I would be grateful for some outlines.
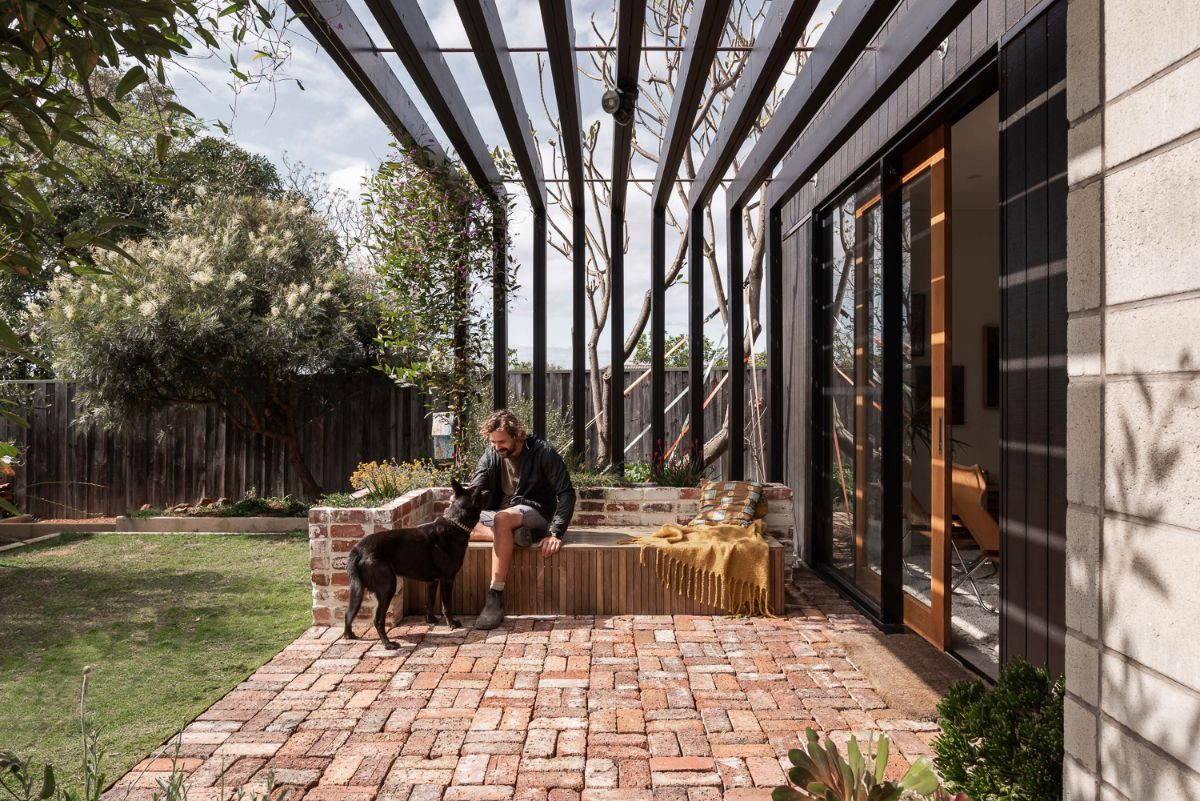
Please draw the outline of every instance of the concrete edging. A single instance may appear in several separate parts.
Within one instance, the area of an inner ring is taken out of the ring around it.
[[[308,517],[176,517],[166,516],[137,518],[120,516],[116,518],[115,530],[119,532],[146,533],[283,533],[293,531],[305,531],[308,527]]]

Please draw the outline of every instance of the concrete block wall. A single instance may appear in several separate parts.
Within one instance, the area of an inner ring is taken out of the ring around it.
[[[341,626],[348,602],[348,577],[345,571],[347,555],[365,534],[397,527],[414,526],[432,520],[445,511],[452,497],[448,487],[415,490],[383,506],[375,508],[348,508],[314,507],[309,514],[310,559],[314,625]],[[628,488],[580,488],[572,527],[658,526],[666,523],[687,523],[698,512],[700,491],[694,488],[632,487]],[[784,485],[770,484],[766,487],[768,533],[784,544],[785,568],[791,555],[794,536],[792,490]],[[357,620],[370,620],[374,614],[374,598],[367,592]],[[399,592],[389,614],[389,621],[399,619],[404,613]]]
[[[1200,798],[1200,650],[1194,637],[1200,626],[1200,315],[1200,2],[1192,0],[1068,0],[1067,108],[1070,121],[1068,181],[1068,436],[1067,607],[1066,798],[1075,801],[1171,801]]]

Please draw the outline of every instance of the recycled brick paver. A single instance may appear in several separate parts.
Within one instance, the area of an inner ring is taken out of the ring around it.
[[[809,725],[844,743],[851,734],[885,729],[895,744],[888,773],[898,775],[928,750],[936,725],[928,720],[908,720],[886,707],[837,642],[837,633],[870,626],[814,576],[798,568],[788,615],[781,619],[677,616],[510,618],[496,631],[452,630],[406,619],[390,633],[403,646],[396,652],[379,648],[375,639],[344,641],[338,629],[313,627],[182,730],[177,767],[188,775],[189,801],[231,801],[239,784],[261,792],[269,772],[293,801],[717,801],[759,801],[784,780],[788,750],[799,745]],[[120,797],[132,782],[131,801],[148,801],[157,781],[168,773],[173,743],[163,746],[117,783],[108,798]]]

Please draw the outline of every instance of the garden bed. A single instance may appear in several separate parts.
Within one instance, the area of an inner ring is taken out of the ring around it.
[[[666,523],[686,523],[698,512],[700,491],[696,488],[638,486],[578,489],[576,511],[561,554],[548,562],[528,549],[515,549],[511,578],[513,591],[506,600],[510,614],[708,614],[720,612],[662,590],[651,566],[641,567],[636,545],[616,545],[616,540],[627,533],[647,533]],[[313,595],[313,620],[316,625],[340,626],[348,603],[347,554],[365,534],[428,522],[444,511],[452,497],[449,488],[419,489],[374,508],[313,507],[308,517]],[[775,484],[767,486],[768,512],[766,522],[771,543],[771,606],[781,612],[783,600],[783,579],[791,562],[794,527],[791,488]],[[476,614],[481,607],[490,569],[490,542],[472,543],[454,591],[455,612],[467,616]],[[402,582],[391,610],[392,620],[424,610],[424,584]],[[374,599],[367,593],[358,620],[369,621],[374,613]]]

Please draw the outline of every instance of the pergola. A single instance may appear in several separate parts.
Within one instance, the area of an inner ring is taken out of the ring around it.
[[[831,157],[925,57],[968,15],[978,0],[843,0],[769,122],[733,177],[726,176],[817,8],[819,0],[771,0],[768,19],[753,46],[733,96],[688,194],[688,244],[689,446],[698,453],[704,445],[703,282],[703,214],[721,183],[727,180],[727,286],[740,288],[744,279],[742,210],[767,182],[766,304],[767,403],[772,410],[784,408],[783,364],[782,205]],[[446,154],[382,54],[395,51],[474,181],[494,198],[505,193],[502,179],[417,0],[365,0],[391,47],[377,45],[345,0],[287,0],[309,30],[400,142]],[[546,183],[495,0],[454,0],[526,190],[533,213],[533,432],[546,433]],[[665,236],[667,204],[690,138],[699,104],[733,0],[694,0],[652,193],[651,321],[651,438],[660,443],[665,436]],[[573,340],[571,397],[575,450],[584,452],[586,414],[584,347],[585,218],[583,153],[576,47],[570,0],[539,0],[573,211]],[[624,448],[624,258],[622,234],[632,151],[632,125],[614,124],[610,216],[610,325],[612,358],[609,438],[613,462],[620,464]],[[729,478],[741,478],[744,471],[745,371],[731,367],[745,363],[743,305],[731,302],[728,335],[730,417]],[[614,88],[636,102],[647,0],[619,0]],[[494,403],[501,407],[507,400],[506,289],[500,280],[494,281]],[[783,437],[769,437],[768,480],[783,479]],[[899,202],[896,176],[884,175],[887,202]],[[497,276],[503,272],[507,254],[495,255]]]

